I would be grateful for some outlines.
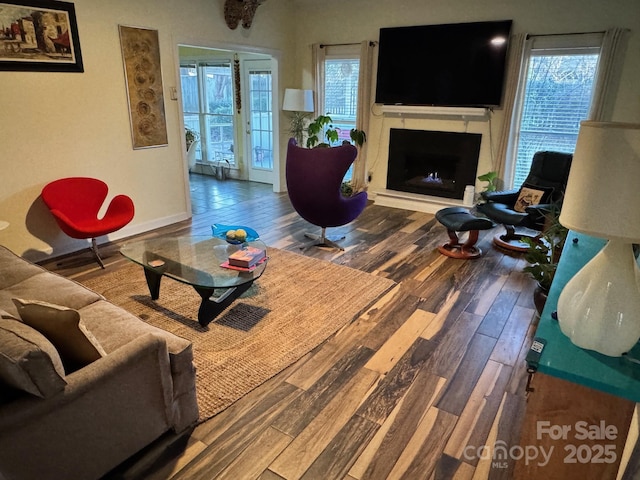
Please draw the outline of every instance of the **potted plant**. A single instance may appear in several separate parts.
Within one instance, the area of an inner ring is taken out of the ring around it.
[[[308,137],[306,144],[307,148],[327,148],[337,143],[339,139],[338,130],[332,126],[332,118],[328,115],[320,115],[311,122],[307,128]],[[366,141],[366,133],[362,130],[354,129],[350,129],[350,138],[357,147],[361,147]],[[321,142],[320,139],[324,137],[327,142]]]
[[[199,133],[192,129],[188,127],[185,127],[185,136],[187,151],[189,151],[190,147],[199,137]]]
[[[534,239],[523,237],[522,241],[529,245],[524,258],[530,264],[522,269],[527,273],[538,283],[534,294],[534,302],[537,312],[541,313],[553,280],[568,233],[568,229],[559,223],[560,209],[558,205],[551,205],[545,216],[545,227],[539,236]]]
[[[185,138],[187,150],[187,160],[189,171],[191,171],[195,168],[196,162],[196,151],[199,133],[189,127],[185,127]]]
[[[498,179],[497,172],[491,171],[477,177],[479,180],[488,182],[486,186],[484,191],[489,192],[495,192],[497,189],[497,183]]]
[[[330,115],[320,115],[313,120],[309,125],[307,130],[308,136],[306,144],[307,148],[328,148],[337,143],[339,139],[339,135],[337,129],[333,127]],[[366,141],[366,133],[362,130],[354,128],[350,130],[350,139],[359,149]],[[344,181],[341,186],[341,191],[343,195],[347,197],[351,196],[355,193],[351,181]],[[320,138],[324,136],[325,142],[320,142]],[[349,143],[346,139],[343,142]]]

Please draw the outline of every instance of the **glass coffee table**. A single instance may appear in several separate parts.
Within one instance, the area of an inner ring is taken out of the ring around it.
[[[265,270],[268,260],[264,261],[249,271],[239,271],[219,266],[228,259],[229,255],[247,245],[266,250],[266,246],[260,239],[236,245],[230,244],[223,238],[207,236],[185,236],[183,237],[162,237],[137,241],[124,245],[121,250],[123,256],[143,267],[151,298],[155,300],[159,298],[161,277],[165,276],[192,286],[202,298],[198,314],[198,322],[203,326],[207,325],[245,291],[249,289],[255,280],[259,278]],[[215,289],[225,289],[221,296],[212,298]]]

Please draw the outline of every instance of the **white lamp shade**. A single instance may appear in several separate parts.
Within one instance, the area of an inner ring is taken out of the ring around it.
[[[640,241],[640,124],[586,121],[581,123],[579,134],[560,216],[560,223],[571,230],[602,238],[623,240],[632,243]]]
[[[314,112],[313,90],[292,89],[288,88],[285,91],[283,105],[282,109],[286,111],[303,112]]]

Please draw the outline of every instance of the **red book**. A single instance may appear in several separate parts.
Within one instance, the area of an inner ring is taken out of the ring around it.
[[[266,251],[255,247],[248,246],[235,252],[228,257],[228,265],[246,268],[251,268],[261,261],[266,257]]]

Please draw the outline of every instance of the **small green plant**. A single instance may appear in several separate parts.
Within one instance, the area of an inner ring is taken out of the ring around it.
[[[341,185],[341,194],[346,197],[349,197],[353,195],[354,191],[353,192],[353,187],[350,181],[344,181]]]
[[[334,127],[332,118],[328,115],[320,115],[311,122],[307,128],[308,137],[306,144],[307,148],[326,148],[336,144],[339,140],[338,130]],[[361,148],[366,141],[366,133],[362,130],[354,128],[350,130],[350,137],[354,144]],[[325,142],[320,142],[321,137],[327,140]]]
[[[489,192],[493,192],[497,190],[497,186],[498,176],[496,171],[491,171],[477,177],[479,181],[484,181],[488,182],[486,187],[484,191]]]
[[[525,237],[521,240],[528,245],[524,258],[530,264],[522,269],[529,274],[539,285],[542,290],[548,292],[556,272],[558,264],[568,233],[568,229],[559,223],[560,208],[556,205],[552,205],[550,209],[545,215],[545,227],[540,236],[535,239]]]
[[[308,114],[303,112],[293,112],[291,118],[291,124],[289,132],[296,140],[297,144],[301,146],[303,142],[304,127],[306,116],[307,118]]]
[[[338,132],[333,126],[331,117],[328,115],[318,115],[309,125],[307,129],[308,135],[307,141],[306,143],[308,148],[321,147],[328,147],[333,143],[338,142]],[[327,141],[322,143],[319,139],[323,137],[323,133]]]
[[[188,150],[191,144],[199,138],[199,133],[196,131],[188,127],[185,127],[185,137],[187,149]]]
[[[366,134],[363,130],[359,130],[354,128],[350,130],[350,137],[353,142],[359,147],[363,147],[362,146],[366,141]]]

